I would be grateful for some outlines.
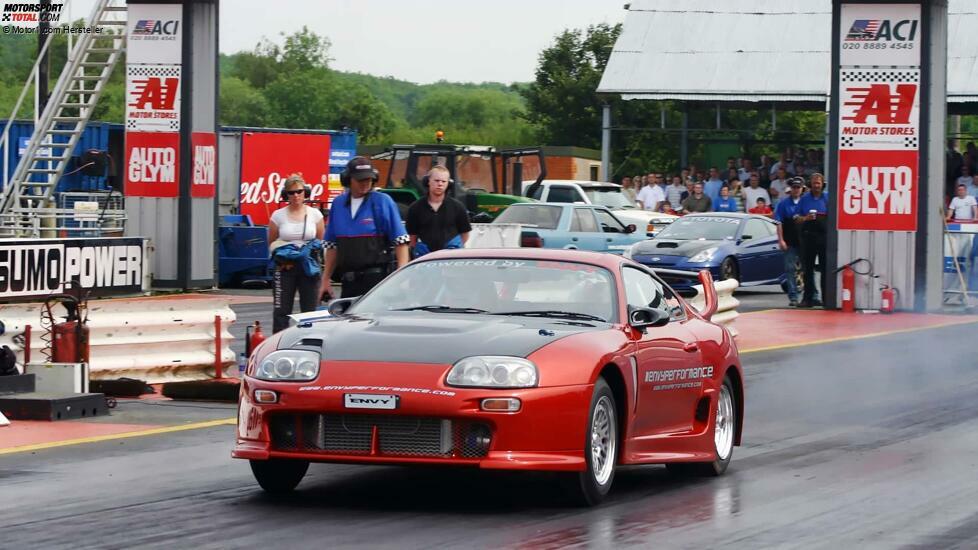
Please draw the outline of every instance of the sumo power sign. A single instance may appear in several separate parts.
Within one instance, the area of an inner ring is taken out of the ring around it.
[[[65,292],[77,286],[95,296],[142,292],[146,280],[147,260],[145,240],[140,238],[102,238],[98,239],[24,240],[0,240],[0,300],[39,297]]]

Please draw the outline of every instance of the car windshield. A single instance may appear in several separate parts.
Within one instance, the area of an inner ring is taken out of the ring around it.
[[[489,259],[466,258],[424,261],[411,264],[397,271],[360,300],[348,311],[353,314],[374,314],[399,310],[419,310],[435,315],[448,313],[517,315],[526,314],[539,317],[552,317],[566,320],[615,322],[617,316],[615,284],[611,273],[603,268],[582,263],[518,259]]]
[[[740,219],[718,216],[686,216],[676,220],[656,234],[656,238],[683,240],[713,240],[734,239],[740,223]]]
[[[612,208],[633,209],[637,207],[630,199],[617,188],[584,188],[584,191],[592,204],[606,206]]]
[[[559,206],[535,205],[512,205],[505,210],[494,220],[499,223],[508,223],[519,224],[546,229],[556,229],[559,222],[562,208]]]

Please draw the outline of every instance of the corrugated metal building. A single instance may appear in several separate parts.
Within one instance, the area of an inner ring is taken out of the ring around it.
[[[628,5],[628,13],[597,92],[621,94],[623,99],[665,99],[720,102],[801,102],[805,108],[824,109],[831,85],[831,0],[685,0],[680,3],[670,0],[635,0]],[[948,100],[952,114],[956,104],[978,101],[978,3],[973,0],[948,0]]]

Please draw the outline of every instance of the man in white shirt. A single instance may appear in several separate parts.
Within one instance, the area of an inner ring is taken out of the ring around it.
[[[786,169],[780,168],[777,172],[776,178],[771,180],[769,190],[772,201],[774,205],[783,197],[788,190],[787,175]]]
[[[973,220],[978,219],[978,201],[972,196],[967,193],[967,189],[965,185],[958,185],[956,189],[957,195],[951,200],[947,214],[947,220]]]
[[[750,174],[749,185],[750,186],[743,189],[743,193],[745,206],[745,210],[752,208],[756,205],[758,198],[764,198],[766,204],[771,204],[771,200],[768,191],[759,186],[759,176],[756,171]]]
[[[653,183],[642,188],[639,192],[636,199],[640,207],[645,210],[659,211],[661,203],[665,201],[665,196],[662,187]]]

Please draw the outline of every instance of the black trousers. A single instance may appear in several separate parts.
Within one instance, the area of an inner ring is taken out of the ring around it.
[[[341,298],[355,297],[364,295],[386,277],[386,273],[367,273],[355,277],[349,281],[344,278],[341,283]]]
[[[306,276],[300,267],[296,266],[288,270],[276,269],[273,276],[273,333],[289,327],[288,315],[293,313],[296,289],[299,291],[300,303],[300,312],[314,311],[319,303],[319,292],[321,276]]]
[[[828,269],[826,257],[826,247],[827,243],[825,234],[816,232],[803,232],[801,236],[803,279],[803,301],[811,302],[815,295],[815,271],[816,257],[820,266],[820,280],[821,298],[824,303],[829,298],[824,296]]]

